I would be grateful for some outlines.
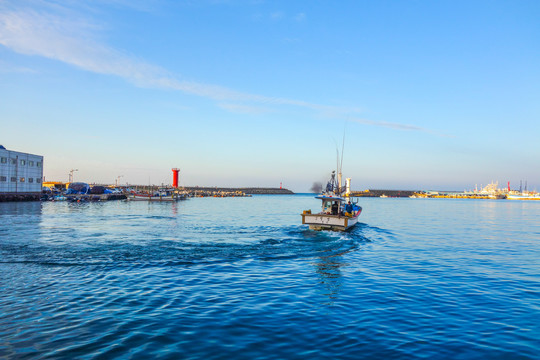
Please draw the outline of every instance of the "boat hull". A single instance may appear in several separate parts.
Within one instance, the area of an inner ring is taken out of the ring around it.
[[[152,196],[138,195],[134,195],[129,198],[129,200],[134,201],[142,201],[163,202],[173,202],[181,200],[183,200],[186,198],[183,196],[175,196],[171,195],[163,196]]]
[[[512,200],[540,200],[540,196],[538,195],[514,195],[508,194],[506,197],[507,199]]]
[[[309,229],[314,230],[323,230],[346,231],[357,225],[359,213],[353,217],[349,217],[340,215],[316,214],[301,214],[302,218],[302,223],[309,225]]]

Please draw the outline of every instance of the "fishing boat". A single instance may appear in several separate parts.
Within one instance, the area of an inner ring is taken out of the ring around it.
[[[341,188],[341,173],[337,174],[339,179],[335,180],[335,170],[324,192],[314,198],[322,200],[322,207],[320,212],[312,214],[311,210],[306,210],[301,214],[302,218],[302,224],[307,224],[311,230],[322,230],[345,231],[349,230],[357,224],[358,218],[363,209],[355,203],[351,203],[350,199],[345,198],[349,195],[350,179],[348,179],[346,189]]]
[[[134,193],[127,199],[134,201],[151,201],[170,202],[182,200],[186,200],[186,195],[173,188],[159,188],[156,192],[147,194],[143,193]]]

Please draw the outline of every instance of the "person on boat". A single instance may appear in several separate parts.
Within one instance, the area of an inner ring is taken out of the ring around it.
[[[332,215],[338,215],[338,212],[339,206],[337,201],[335,201],[332,205]]]
[[[331,214],[332,201],[331,203],[331,201],[327,201],[324,203],[324,207],[323,212],[326,214]]]
[[[349,201],[345,207],[345,215],[349,214],[351,217],[353,213],[353,207],[350,201]]]

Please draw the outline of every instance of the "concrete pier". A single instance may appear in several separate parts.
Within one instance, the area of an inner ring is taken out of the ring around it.
[[[5,202],[26,201],[39,201],[41,197],[41,193],[0,193],[0,202]]]

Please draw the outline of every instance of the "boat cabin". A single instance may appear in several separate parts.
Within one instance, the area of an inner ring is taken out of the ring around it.
[[[337,196],[325,195],[320,195],[315,198],[322,200],[322,213],[330,215],[337,215],[341,213],[342,209],[342,202],[346,201],[346,199]]]

